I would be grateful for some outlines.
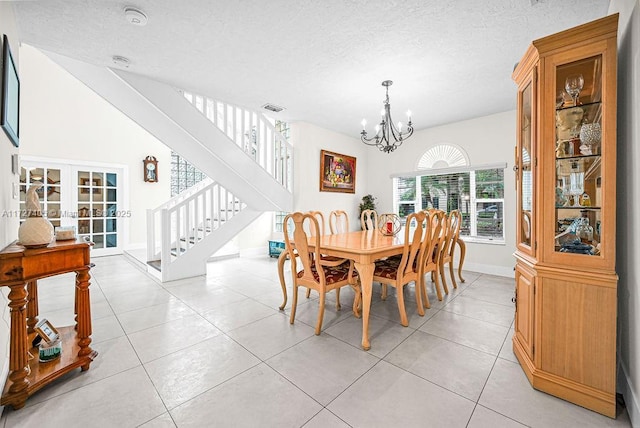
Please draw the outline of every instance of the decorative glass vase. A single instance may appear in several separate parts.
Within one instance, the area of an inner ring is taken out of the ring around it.
[[[597,153],[597,147],[601,141],[601,127],[600,123],[587,123],[582,125],[580,132],[580,139],[583,144],[590,146],[591,150],[591,154]]]

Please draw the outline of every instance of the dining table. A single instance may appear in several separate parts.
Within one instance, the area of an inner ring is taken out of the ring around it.
[[[360,279],[362,292],[362,347],[365,351],[370,349],[369,332],[369,317],[372,297],[373,277],[376,261],[391,256],[402,254],[404,247],[404,229],[395,235],[388,235],[381,233],[379,229],[349,232],[321,236],[320,243],[320,253],[324,255],[333,256],[353,260]],[[284,250],[279,256],[278,267],[282,289],[284,297],[284,301],[280,309],[283,310],[287,301],[286,285],[284,279],[284,263],[289,256]],[[315,246],[315,240],[310,238],[309,244],[312,250]]]

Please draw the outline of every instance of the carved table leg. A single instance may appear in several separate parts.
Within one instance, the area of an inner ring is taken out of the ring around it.
[[[369,326],[369,317],[372,295],[372,287],[374,267],[374,263],[366,264],[355,263],[355,267],[358,271],[361,282],[363,300],[362,298],[362,319],[363,323],[362,340],[362,348],[365,350],[369,350],[370,346],[368,330]]]
[[[39,312],[38,303],[38,288],[37,281],[31,281],[27,283],[27,291],[28,295],[27,300],[27,332],[30,334],[34,332],[34,329],[38,322],[38,316]]]
[[[288,256],[287,251],[282,251],[278,258],[278,272],[281,286],[283,295],[283,302],[279,309],[284,311],[287,301],[287,294],[286,285],[284,277],[284,264]]]
[[[88,267],[86,270],[77,271],[76,276],[75,303],[77,315],[77,322],[76,327],[78,339],[78,344],[80,348],[78,352],[78,357],[90,356],[92,361],[96,354],[90,347],[91,340],[90,336],[92,332],[91,323],[91,311],[90,307],[89,282],[90,276]],[[81,366],[82,371],[89,370],[90,361]]]
[[[460,238],[456,241],[460,247],[461,254],[458,269],[458,278],[459,276],[461,282],[464,283],[465,279],[461,276],[462,268],[464,261],[466,253],[466,246],[465,242],[461,239]]]
[[[26,284],[21,283],[19,284],[10,285],[9,302],[11,318],[10,349],[10,362],[9,367],[10,373],[8,378],[11,384],[7,394],[12,396],[8,404],[12,404],[14,409],[18,409],[24,406],[28,396],[27,391],[30,382],[26,379],[30,371],[28,364],[28,353],[29,347],[28,342],[26,316],[27,295]]]

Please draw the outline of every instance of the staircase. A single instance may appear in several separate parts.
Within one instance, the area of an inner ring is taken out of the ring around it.
[[[187,160],[211,179],[147,213],[147,256],[151,271],[165,281],[206,274],[206,259],[266,211],[291,211],[293,206],[292,184],[293,148],[261,113],[180,90],[168,85],[133,73],[96,66],[50,52],[42,51],[50,58],[119,110]]]
[[[147,210],[147,263],[154,269],[150,271],[163,281],[169,281],[194,276],[206,274],[206,260],[236,234],[238,228],[242,229],[260,216],[261,212],[250,209],[229,191],[210,179],[206,179],[157,208]]]

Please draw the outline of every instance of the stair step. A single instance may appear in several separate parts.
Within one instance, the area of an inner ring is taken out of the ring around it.
[[[148,261],[147,264],[158,271],[161,271],[161,260],[156,260],[152,261]]]

